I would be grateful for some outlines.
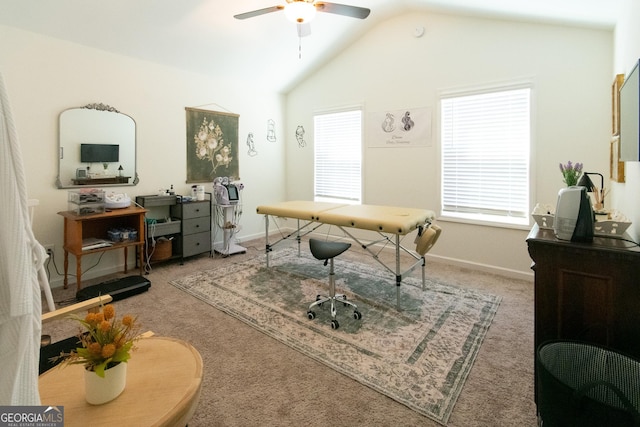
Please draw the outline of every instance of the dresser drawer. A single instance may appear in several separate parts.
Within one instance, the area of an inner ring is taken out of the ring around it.
[[[203,217],[210,217],[210,205],[208,200],[204,202],[196,202],[186,203],[182,204],[182,219],[187,219]]]
[[[211,252],[211,236],[210,232],[202,232],[204,233],[193,234],[183,237],[183,251],[182,256],[187,257],[205,252]]]
[[[188,235],[202,232],[209,231],[211,226],[210,221],[210,216],[205,216],[207,217],[202,217],[193,219],[189,219],[183,220],[183,235]]]

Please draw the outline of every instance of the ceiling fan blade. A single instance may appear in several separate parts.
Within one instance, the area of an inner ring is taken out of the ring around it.
[[[297,26],[297,31],[298,37],[305,37],[310,35],[311,33],[311,28],[310,23],[298,23]]]
[[[279,6],[275,6],[261,9],[239,14],[238,15],[234,15],[234,18],[242,20],[243,19],[251,18],[254,17],[273,12],[276,12],[284,9],[284,6],[283,6],[277,5]]]
[[[318,12],[323,12],[332,13],[359,19],[364,19],[368,17],[370,13],[370,9],[347,5],[334,3],[322,2],[318,2],[314,4]]]

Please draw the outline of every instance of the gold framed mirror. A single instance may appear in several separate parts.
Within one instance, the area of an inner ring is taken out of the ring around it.
[[[59,167],[56,182],[57,188],[75,188],[87,186],[95,187],[110,186],[132,186],[137,184],[139,180],[136,169],[136,124],[133,118],[108,105],[100,103],[64,110],[59,117]]]

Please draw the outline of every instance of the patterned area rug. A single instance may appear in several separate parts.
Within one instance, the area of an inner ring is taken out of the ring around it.
[[[362,320],[353,319],[353,309],[338,304],[339,329],[331,329],[328,305],[316,310],[317,318],[309,321],[306,314],[308,305],[318,295],[327,293],[329,267],[307,254],[298,255],[292,248],[270,254],[270,268],[266,268],[264,256],[240,263],[229,262],[225,267],[197,273],[171,283],[178,288],[235,317],[304,354],[382,393],[416,411],[442,424],[446,424],[500,303],[499,297],[427,280],[427,290],[422,292],[420,279],[404,278],[401,290],[401,312],[396,311],[396,287],[392,276],[378,268],[336,259],[335,264],[338,290],[358,305]]]

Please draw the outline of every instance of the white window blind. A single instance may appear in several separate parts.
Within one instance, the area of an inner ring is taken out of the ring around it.
[[[529,200],[530,107],[530,95],[531,89],[527,87],[479,94],[446,97],[441,100],[442,184],[442,214],[472,219],[484,219],[511,223],[528,224]]]
[[[314,200],[320,200],[340,201],[352,203],[360,203],[361,199],[362,126],[362,110],[343,111],[314,115]]]

